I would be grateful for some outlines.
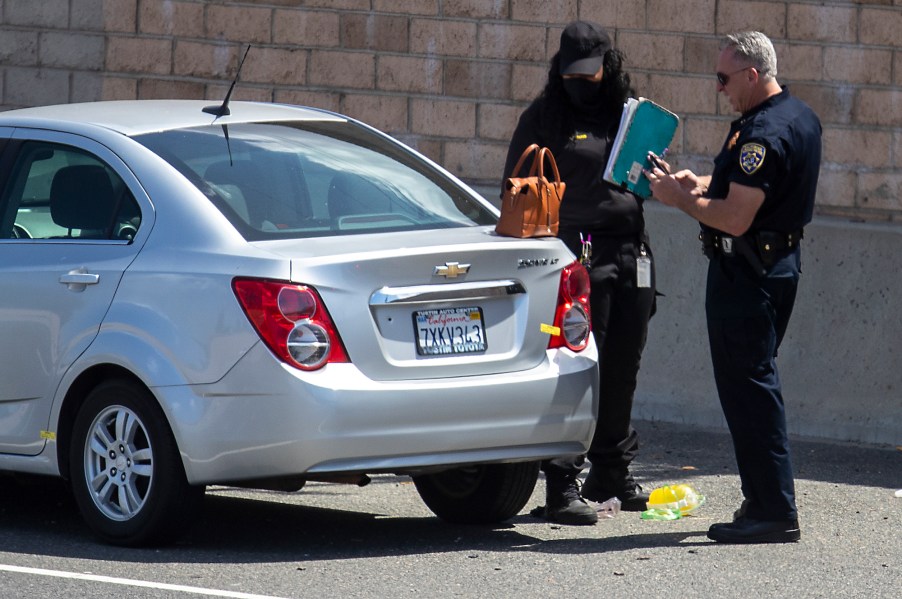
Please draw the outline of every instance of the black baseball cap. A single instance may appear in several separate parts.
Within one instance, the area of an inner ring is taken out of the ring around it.
[[[595,75],[602,66],[605,53],[612,48],[612,42],[606,30],[596,23],[585,21],[576,21],[567,25],[562,33],[560,43],[560,75]]]

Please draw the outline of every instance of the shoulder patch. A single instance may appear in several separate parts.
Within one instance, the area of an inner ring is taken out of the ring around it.
[[[765,147],[756,143],[746,143],[741,147],[739,160],[741,168],[746,174],[751,175],[761,167],[764,162],[766,151]]]

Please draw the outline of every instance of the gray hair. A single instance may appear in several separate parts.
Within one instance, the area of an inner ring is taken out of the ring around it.
[[[747,62],[758,71],[761,76],[766,80],[775,78],[777,74],[777,62],[775,49],[771,41],[765,34],[755,31],[748,31],[726,35],[721,42],[721,49],[731,48],[735,56],[739,59]]]

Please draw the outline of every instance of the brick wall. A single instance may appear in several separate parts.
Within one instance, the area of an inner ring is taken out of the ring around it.
[[[781,80],[816,109],[825,126],[825,152],[817,212],[864,220],[902,222],[902,0],[556,0],[77,0],[0,0],[0,108],[94,100],[171,97],[221,99],[247,43],[253,44],[234,98],[313,105],[343,112],[373,124],[422,151],[468,182],[495,187],[500,179],[507,140],[522,109],[540,91],[563,24],[578,17],[605,23],[626,55],[638,92],[674,109],[683,119],[671,152],[676,165],[706,170],[734,114],[716,93],[713,76],[719,36],[737,29],[761,29],[776,42]]]

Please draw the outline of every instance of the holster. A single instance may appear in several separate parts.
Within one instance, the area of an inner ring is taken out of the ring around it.
[[[751,244],[746,235],[733,238],[737,253],[745,258],[754,271],[760,276],[765,275],[770,265],[764,264],[762,258],[758,256],[757,248]]]
[[[784,252],[785,250],[795,248],[803,236],[803,230],[799,230],[788,234],[774,231],[758,231],[754,236],[757,251],[760,256],[764,266],[770,268]]]

